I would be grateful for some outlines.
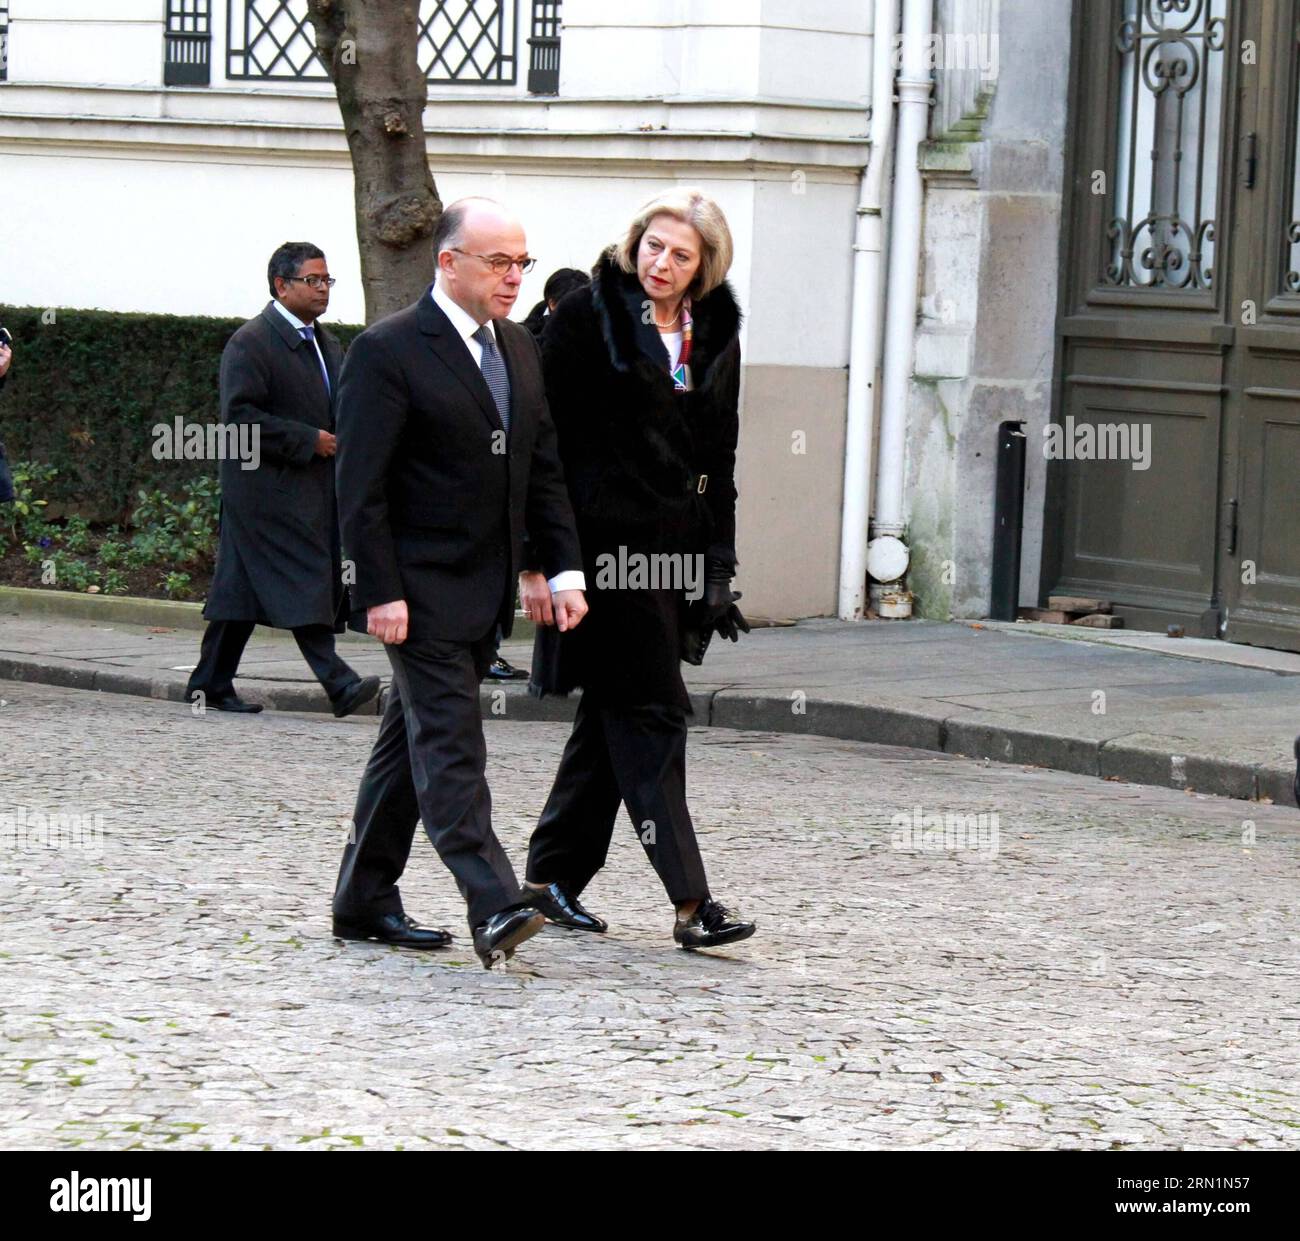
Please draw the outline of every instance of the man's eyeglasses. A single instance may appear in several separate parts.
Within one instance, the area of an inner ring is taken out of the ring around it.
[[[283,277],[287,282],[300,281],[306,284],[313,289],[318,290],[322,288],[333,288],[337,282],[336,278],[330,277],[322,277],[314,274],[304,277],[299,276]]]
[[[494,274],[499,276],[504,275],[515,265],[519,266],[521,274],[527,274],[536,266],[537,260],[531,257],[511,258],[504,255],[487,256],[464,251],[454,247],[450,247],[454,252],[478,258],[489,265]]]

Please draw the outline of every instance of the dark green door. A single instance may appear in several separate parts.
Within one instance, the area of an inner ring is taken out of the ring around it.
[[[1059,396],[1049,441],[1049,501],[1044,578],[1050,592],[1106,596],[1132,628],[1161,628],[1179,622],[1191,633],[1300,650],[1300,185],[1297,161],[1297,0],[1084,0],[1076,6],[1070,199],[1060,336]]]
[[[1236,231],[1241,252],[1233,269],[1232,302],[1238,319],[1227,372],[1229,409],[1221,502],[1228,526],[1220,576],[1224,636],[1231,640],[1300,650],[1300,162],[1297,158],[1300,53],[1295,2],[1248,5],[1259,11],[1260,25],[1247,34],[1259,40],[1259,64],[1243,72],[1241,127],[1245,161],[1236,198]]]

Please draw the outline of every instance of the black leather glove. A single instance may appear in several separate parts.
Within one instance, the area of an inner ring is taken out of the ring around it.
[[[701,628],[694,626],[690,626],[683,633],[681,648],[681,658],[686,662],[692,665],[698,666],[702,664],[707,650],[714,632],[712,628]]]
[[[750,633],[750,626],[746,619],[733,602],[722,615],[715,620],[713,628],[720,636],[733,642],[738,640],[739,632]],[[742,596],[738,591],[733,598],[738,599]]]
[[[750,632],[750,626],[736,605],[743,593],[731,591],[731,567],[718,561],[709,561],[706,568],[706,579],[700,619],[701,628],[718,633],[722,637],[733,642],[737,642],[739,632]]]

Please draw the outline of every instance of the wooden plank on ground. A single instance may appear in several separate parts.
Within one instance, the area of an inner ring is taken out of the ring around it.
[[[1075,625],[1094,628],[1117,629],[1124,627],[1123,618],[1112,615],[1100,613],[1093,613],[1074,620],[1070,623]]]
[[[1049,609],[1081,614],[1096,613],[1111,613],[1111,602],[1095,598],[1053,595],[1049,597],[1048,603]]]
[[[1072,619],[1072,615],[1063,611],[1037,608],[1021,608],[1020,613],[1020,619],[1041,623],[1056,624],[1067,624]]]

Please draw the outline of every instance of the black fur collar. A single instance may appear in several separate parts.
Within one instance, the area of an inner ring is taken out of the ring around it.
[[[629,371],[640,356],[650,360],[657,369],[667,369],[667,355],[658,331],[645,314],[646,294],[635,274],[626,273],[617,264],[610,251],[606,251],[592,270],[592,301],[613,366],[620,371]],[[700,378],[738,333],[742,316],[731,285],[725,281],[705,297],[693,300],[692,372]]]

